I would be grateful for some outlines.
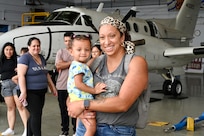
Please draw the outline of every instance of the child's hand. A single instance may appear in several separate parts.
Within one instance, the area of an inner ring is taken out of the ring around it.
[[[101,82],[100,82],[96,84],[94,88],[95,92],[95,94],[98,94],[102,92],[105,92],[106,91],[105,87],[106,89],[106,84]]]
[[[81,119],[95,119],[96,117],[96,112],[88,110],[84,110],[78,117]]]

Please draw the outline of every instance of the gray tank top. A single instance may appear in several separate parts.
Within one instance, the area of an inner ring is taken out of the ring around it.
[[[125,78],[126,74],[124,64],[130,64],[128,63],[124,63],[125,61],[125,55],[123,58],[120,64],[117,68],[116,70],[111,73],[108,72],[107,65],[107,61],[106,54],[101,61],[98,67],[98,69],[94,74],[94,84],[96,84],[98,82],[104,82],[107,86],[107,91],[103,93],[99,94],[95,96],[95,99],[98,99],[117,96],[118,95],[122,84]],[[101,112],[97,112],[97,124],[103,123],[111,125],[120,125],[131,126],[135,126],[138,116],[137,106],[138,104],[136,100],[132,106],[131,106],[127,112],[115,113],[109,113]]]

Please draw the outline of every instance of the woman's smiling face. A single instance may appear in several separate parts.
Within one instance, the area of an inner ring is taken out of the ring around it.
[[[121,45],[124,41],[124,36],[121,36],[121,34],[119,30],[115,27],[111,25],[107,24],[103,25],[102,25],[99,30],[99,37],[101,48],[107,55],[111,55],[117,53],[120,49],[124,50],[124,46],[123,48]]]
[[[12,46],[6,46],[4,49],[4,53],[7,59],[11,58],[13,56],[14,50]]]

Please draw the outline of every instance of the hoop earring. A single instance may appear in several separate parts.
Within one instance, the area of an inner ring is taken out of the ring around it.
[[[125,43],[124,42],[120,44],[122,45],[120,46],[125,47]]]

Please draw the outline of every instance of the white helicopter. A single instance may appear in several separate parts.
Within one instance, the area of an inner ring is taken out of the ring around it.
[[[175,96],[182,94],[182,83],[174,76],[178,74],[176,70],[189,63],[192,59],[204,56],[204,47],[189,47],[189,41],[192,39],[199,11],[201,2],[200,0],[185,0],[176,18],[174,19],[142,19],[136,18],[136,11],[134,7],[124,16],[116,14],[109,14],[102,12],[103,4],[100,4],[96,11],[90,10],[84,8],[68,7],[56,10],[52,12],[45,22],[39,24],[19,27],[19,28],[12,30],[0,36],[0,46],[9,41],[14,43],[18,52],[21,47],[27,46],[27,42],[29,38],[34,36],[37,37],[41,40],[41,52],[47,60],[48,67],[50,70],[54,69],[54,64],[56,53],[60,48],[64,48],[63,38],[63,34],[68,31],[81,34],[88,33],[92,35],[94,44],[98,39],[98,33],[97,29],[102,19],[108,15],[120,18],[126,25],[129,31],[132,41],[135,42],[136,50],[136,54],[142,56],[147,59],[149,71],[157,72],[163,76],[165,80],[163,84],[163,90],[165,94],[172,94]]]

